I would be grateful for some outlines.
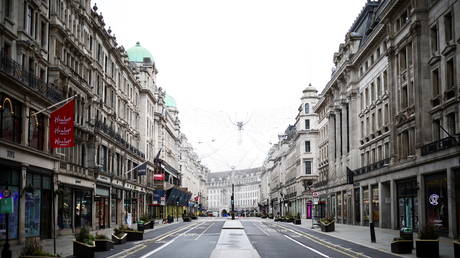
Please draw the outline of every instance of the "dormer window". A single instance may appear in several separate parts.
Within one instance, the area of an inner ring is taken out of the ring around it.
[[[305,103],[304,108],[305,114],[309,114],[309,103]]]

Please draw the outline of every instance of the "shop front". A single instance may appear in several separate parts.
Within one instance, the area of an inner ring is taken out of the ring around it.
[[[124,190],[117,188],[112,188],[111,193],[111,200],[110,198],[111,206],[110,204],[111,213],[110,211],[111,217],[111,224],[114,225],[119,224],[120,222],[120,214],[119,210],[122,205],[121,206],[122,196],[122,191]]]
[[[110,227],[109,212],[110,208],[109,204],[110,188],[98,185],[96,187],[95,196],[94,201],[95,199],[96,209],[96,227],[99,229],[103,229],[109,227]]]
[[[8,239],[19,239],[19,214],[20,192],[20,168],[17,168],[9,166],[4,166],[0,165],[0,168],[2,175],[0,178],[0,198],[3,198],[3,190],[9,189],[13,198],[13,207],[14,205],[13,213],[9,214],[9,221],[8,226],[9,234]],[[0,240],[6,239],[6,214],[0,214]]]
[[[51,238],[52,221],[52,208],[53,196],[51,171],[38,169],[35,169],[30,166],[27,170],[25,194],[25,238],[32,237]],[[47,174],[39,174],[38,171],[42,172]]]
[[[82,227],[92,227],[92,218],[93,210],[92,212],[94,182],[62,175],[59,175],[58,178],[59,185],[58,186],[58,227],[61,232],[71,232]]]
[[[447,177],[445,172],[441,172],[443,173],[438,173],[424,176],[425,188],[425,197],[424,195],[425,208],[426,224],[433,225],[438,232],[443,235],[447,235],[449,231],[449,219],[448,206],[447,183]]]
[[[418,208],[417,189],[417,183],[416,178],[410,178],[396,182],[397,189],[398,217],[398,228],[402,228],[404,227],[413,229],[413,231],[418,231],[418,219],[417,212]]]

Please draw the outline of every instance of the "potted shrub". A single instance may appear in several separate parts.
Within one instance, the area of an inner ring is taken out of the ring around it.
[[[42,245],[41,247],[39,238],[26,238],[25,244],[23,248],[19,257],[21,258],[25,258],[34,257],[34,258],[41,257],[43,258],[48,257],[61,257],[58,255],[50,254],[43,250]]]
[[[120,229],[122,232],[127,234],[127,241],[138,241],[143,240],[143,236],[144,232],[143,231],[135,230],[127,227],[127,226],[124,226],[120,227]]]
[[[416,256],[419,257],[439,257],[439,242],[438,235],[435,230],[435,228],[431,225],[426,225],[419,233],[418,235],[418,239],[416,239]]]
[[[298,225],[302,224],[301,223],[300,213],[298,213],[296,217],[293,222],[294,222],[294,224]]]
[[[460,237],[457,237],[459,238],[453,240],[454,250],[454,257],[460,257]]]
[[[320,219],[320,223],[321,231],[324,232],[331,232],[335,230],[335,221],[333,217],[328,217],[330,218],[324,218]]]
[[[145,215],[141,217],[140,220],[141,221],[143,222],[143,226],[144,230],[147,229],[153,229],[154,227],[154,222],[151,218],[151,217]],[[140,230],[139,228],[139,224],[138,226],[138,230]]]
[[[192,220],[196,220],[197,218],[197,217],[194,213],[190,213],[190,217]]]
[[[183,218],[183,222],[191,222],[191,218],[188,216],[184,214],[182,218]]]
[[[112,240],[114,244],[122,244],[126,243],[127,239],[127,233],[125,233],[118,228],[116,228],[115,227],[114,232],[112,235]]]
[[[394,239],[391,243],[391,252],[399,254],[408,254],[412,253],[413,245],[413,241],[411,240],[400,238],[394,238]]]
[[[94,243],[95,241],[95,251],[108,251],[112,249],[113,247],[113,242],[106,236],[102,234],[97,234],[96,232]]]
[[[288,215],[286,221],[286,222],[293,223],[294,221],[294,217],[290,215]]]
[[[274,217],[272,213],[271,212],[268,216],[269,219],[273,219]]]
[[[80,229],[80,232],[75,235],[75,239],[73,242],[73,254],[75,257],[94,258],[95,247],[94,240],[94,236],[89,233],[89,229],[85,227],[84,227]]]
[[[143,220],[139,220],[137,223],[137,230],[140,231],[144,232],[145,227],[144,226],[144,222]]]

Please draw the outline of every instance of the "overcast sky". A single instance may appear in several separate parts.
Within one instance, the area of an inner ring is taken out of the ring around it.
[[[271,143],[276,143],[278,134],[282,133],[288,125],[294,123],[303,89],[311,82],[320,92],[329,79],[333,65],[332,59],[340,44],[344,41],[345,35],[367,0],[332,0],[324,1],[302,0],[104,0],[93,0],[103,14],[106,26],[111,28],[119,43],[128,49],[138,41],[151,52],[159,72],[158,84],[177,101],[182,132],[186,134],[204,164],[214,172],[228,170],[233,166],[238,169],[260,166],[265,158]],[[247,122],[241,132],[234,123],[239,121]]]

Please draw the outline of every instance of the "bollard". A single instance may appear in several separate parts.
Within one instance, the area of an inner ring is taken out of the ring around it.
[[[376,242],[376,238],[375,233],[374,223],[372,222],[371,221],[370,226],[371,242],[374,243]]]

